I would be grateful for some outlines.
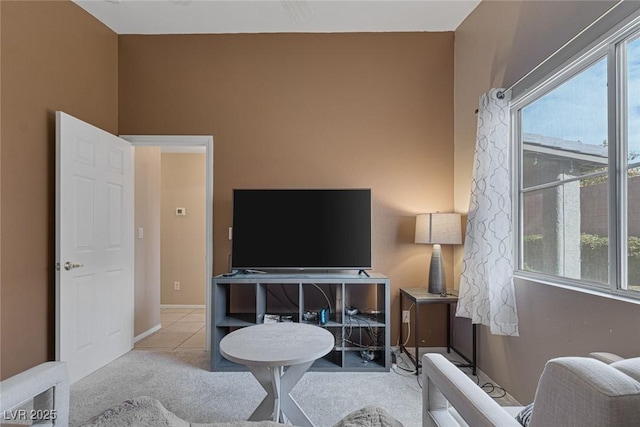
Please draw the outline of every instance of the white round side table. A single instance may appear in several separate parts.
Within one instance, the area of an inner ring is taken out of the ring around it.
[[[308,417],[291,396],[290,392],[299,380],[315,361],[330,352],[335,347],[335,337],[323,327],[299,323],[285,323],[261,324],[242,328],[234,331],[222,338],[219,347],[221,355],[229,360],[246,366],[268,394],[248,419],[252,421],[271,419],[276,422],[284,422],[288,421],[297,426],[313,426]]]

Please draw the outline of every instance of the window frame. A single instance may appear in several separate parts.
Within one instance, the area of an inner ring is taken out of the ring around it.
[[[584,46],[571,55],[567,53],[570,43],[557,52],[559,58],[568,58],[551,68],[549,62],[553,63],[553,56],[543,64],[551,70],[533,80],[530,75],[525,76],[526,88],[517,83],[512,87],[514,95],[511,103],[512,181],[513,215],[515,276],[528,280],[633,302],[640,304],[640,291],[628,290],[628,198],[627,177],[629,165],[626,156],[628,149],[627,129],[626,68],[626,52],[625,43],[640,39],[640,13],[636,11],[590,43],[585,44],[579,34],[573,41]],[[608,284],[525,270],[523,253],[524,241],[524,196],[527,192],[523,187],[523,165],[522,110],[602,59],[607,58],[607,111],[608,133],[608,213],[609,255]]]

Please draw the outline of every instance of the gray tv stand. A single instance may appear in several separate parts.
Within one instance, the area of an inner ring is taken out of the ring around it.
[[[377,273],[361,274],[324,274],[320,273],[308,274],[240,274],[230,275],[220,275],[212,278],[211,302],[211,371],[244,371],[246,367],[226,360],[219,352],[220,341],[227,334],[236,329],[262,323],[276,317],[282,320],[315,324],[330,331],[335,337],[335,347],[328,355],[316,361],[310,370],[323,371],[390,371],[390,297],[389,278]],[[330,306],[329,320],[322,326],[315,319],[305,320]]]

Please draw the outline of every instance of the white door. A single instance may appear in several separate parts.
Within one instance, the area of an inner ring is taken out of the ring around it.
[[[131,145],[126,141],[62,112],[56,112],[56,119],[56,271],[56,360],[67,361],[71,383],[75,382],[130,350],[133,346],[134,284],[134,243],[133,154]]]

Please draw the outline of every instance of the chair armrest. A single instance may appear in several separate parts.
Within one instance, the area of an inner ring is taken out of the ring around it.
[[[488,395],[472,380],[466,374],[440,354],[432,353],[426,353],[422,359],[423,397],[423,426],[430,426],[441,425],[444,421],[448,425],[461,425],[456,422],[454,417],[449,415],[449,405],[453,406],[459,416],[472,427],[491,427],[495,426],[514,427],[521,427],[514,417],[506,411]]]
[[[65,362],[46,362],[4,380],[0,384],[0,413],[7,415],[11,409],[15,409],[32,400],[34,412],[45,419],[34,421],[34,425],[42,424],[67,426],[69,421],[69,382]],[[27,415],[31,415],[28,410]]]
[[[618,355],[612,353],[604,352],[591,352],[593,353],[589,353],[589,357],[600,361],[609,364],[619,361],[624,360],[624,358]]]

